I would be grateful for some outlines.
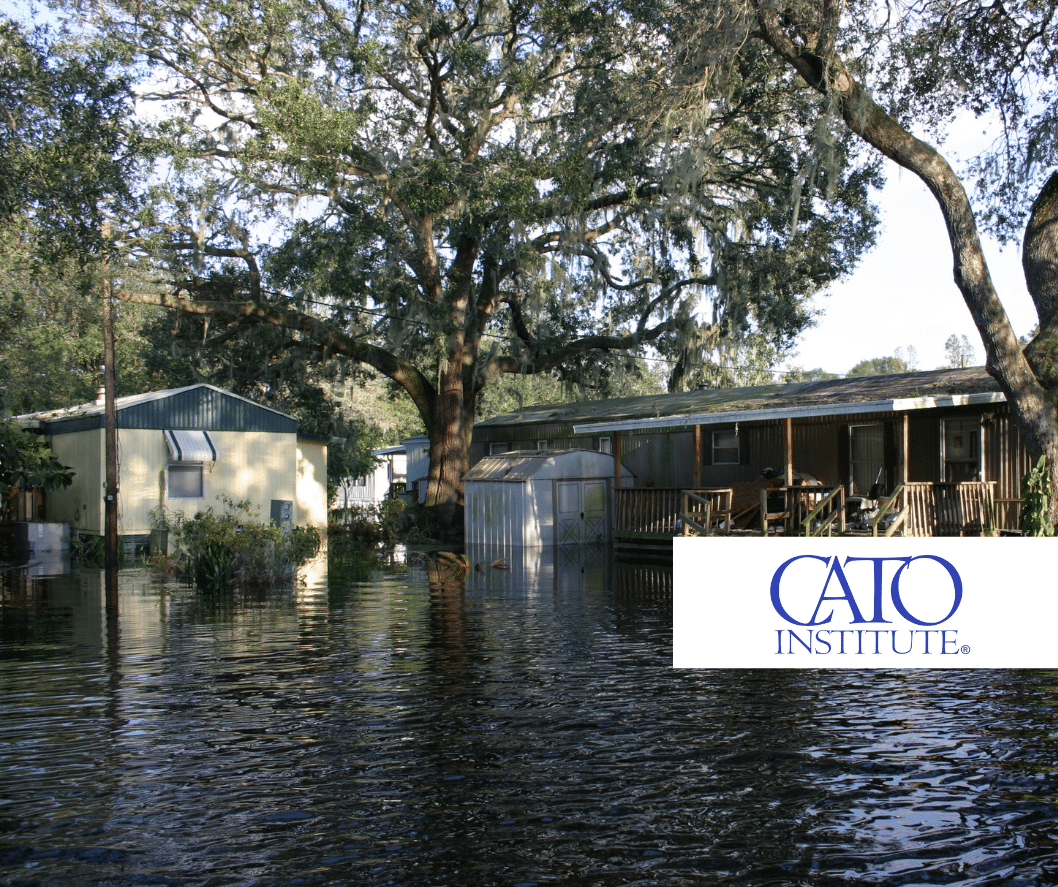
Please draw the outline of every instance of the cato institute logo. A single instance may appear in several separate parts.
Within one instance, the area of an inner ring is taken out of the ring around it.
[[[788,625],[775,629],[777,655],[797,654],[870,656],[888,652],[897,655],[951,655],[970,653],[968,645],[958,643],[958,629],[953,621],[963,600],[963,580],[956,566],[946,559],[932,554],[888,557],[884,556],[867,557],[808,554],[799,554],[783,562],[773,573],[770,584],[770,599],[774,612]]]
[[[737,538],[711,537],[674,539],[673,666],[680,668],[1054,668],[1058,663],[1052,636],[1058,621],[1058,599],[1039,578],[1052,573],[1052,541],[1031,539],[869,539]]]

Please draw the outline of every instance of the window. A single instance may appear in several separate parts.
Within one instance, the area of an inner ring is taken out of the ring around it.
[[[549,449],[547,440],[538,440],[536,446],[537,450],[547,450]]]
[[[167,472],[167,498],[172,499],[197,499],[204,498],[204,466],[206,462],[215,463],[218,451],[208,433],[204,431],[188,430],[165,430],[164,434],[169,457]]]
[[[172,499],[195,499],[204,497],[204,475],[202,463],[177,462],[169,464],[167,475],[167,498]]]
[[[489,443],[489,455],[496,455],[506,453],[510,447],[507,443]]]
[[[942,477],[945,482],[956,483],[980,480],[980,419],[942,419]]]
[[[612,442],[610,437],[600,437],[598,440],[598,451],[607,454],[612,454]]]
[[[712,432],[712,464],[740,464],[740,450],[737,429],[729,429]]]
[[[881,423],[866,425],[855,425],[850,427],[850,456],[851,494],[866,496],[875,483],[884,481],[884,429]]]

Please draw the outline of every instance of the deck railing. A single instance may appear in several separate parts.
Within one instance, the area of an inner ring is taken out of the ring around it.
[[[780,529],[787,534],[795,533],[803,536],[831,535],[834,531],[845,532],[845,505],[844,490],[842,486],[797,485],[764,489],[760,490],[760,527],[762,534],[766,535]]]
[[[845,519],[846,515],[845,502],[845,491],[843,486],[838,485],[830,488],[828,493],[817,501],[800,524],[801,535],[808,536],[830,536],[836,531],[840,533],[845,531]]]
[[[975,482],[958,483],[908,483],[903,485],[904,495],[904,506],[908,512],[907,535],[918,536],[946,536],[987,535],[997,531],[994,501],[995,482]]]
[[[732,512],[733,488],[717,488],[705,490],[681,490],[681,505],[679,517],[679,525],[683,535],[710,535],[716,532],[730,533],[732,526]]]
[[[730,528],[732,493],[731,488],[699,488],[686,490],[679,488],[620,488],[614,490],[614,535],[678,535],[682,530],[681,515],[687,513],[693,521],[700,523],[705,511],[708,511],[707,523],[710,532]],[[684,499],[685,494],[694,498]],[[708,510],[702,504],[708,502]]]
[[[878,515],[866,526],[871,535],[945,536],[960,535],[989,535],[1000,529],[1013,529],[1003,509],[996,509],[994,481],[957,483],[910,483],[899,486],[893,494],[879,502]],[[683,533],[704,533],[729,532],[732,526],[732,490],[728,488],[625,488],[615,490],[614,535],[637,536],[673,536]],[[781,524],[786,534],[823,535],[846,532],[844,489],[840,486],[797,486],[762,489],[758,531],[767,526],[774,532]]]
[[[872,536],[881,535],[887,537],[898,535],[907,535],[907,527],[909,515],[909,510],[904,492],[904,486],[900,485],[892,495],[879,502],[876,516],[868,522],[868,529]]]

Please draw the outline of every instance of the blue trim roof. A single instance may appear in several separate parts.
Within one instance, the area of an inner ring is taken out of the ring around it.
[[[176,429],[210,431],[262,431],[288,433],[297,433],[296,420],[291,416],[208,384],[197,385],[117,398],[115,402],[118,428],[154,429],[163,430]],[[104,427],[104,406],[100,401],[59,410],[48,411],[18,416],[14,420],[25,427],[36,429],[48,434],[59,434]]]

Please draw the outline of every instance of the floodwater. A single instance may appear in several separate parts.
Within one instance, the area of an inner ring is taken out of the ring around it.
[[[631,885],[1058,884],[1058,676],[1048,671],[676,671],[671,668],[671,572],[611,564],[609,557],[563,553],[558,563],[477,561],[466,584],[431,588],[422,562],[366,564],[333,554],[298,589],[206,599],[174,580],[136,568],[122,573],[118,618],[107,619],[98,571],[49,578],[3,577],[0,596],[0,883],[11,885]]]

